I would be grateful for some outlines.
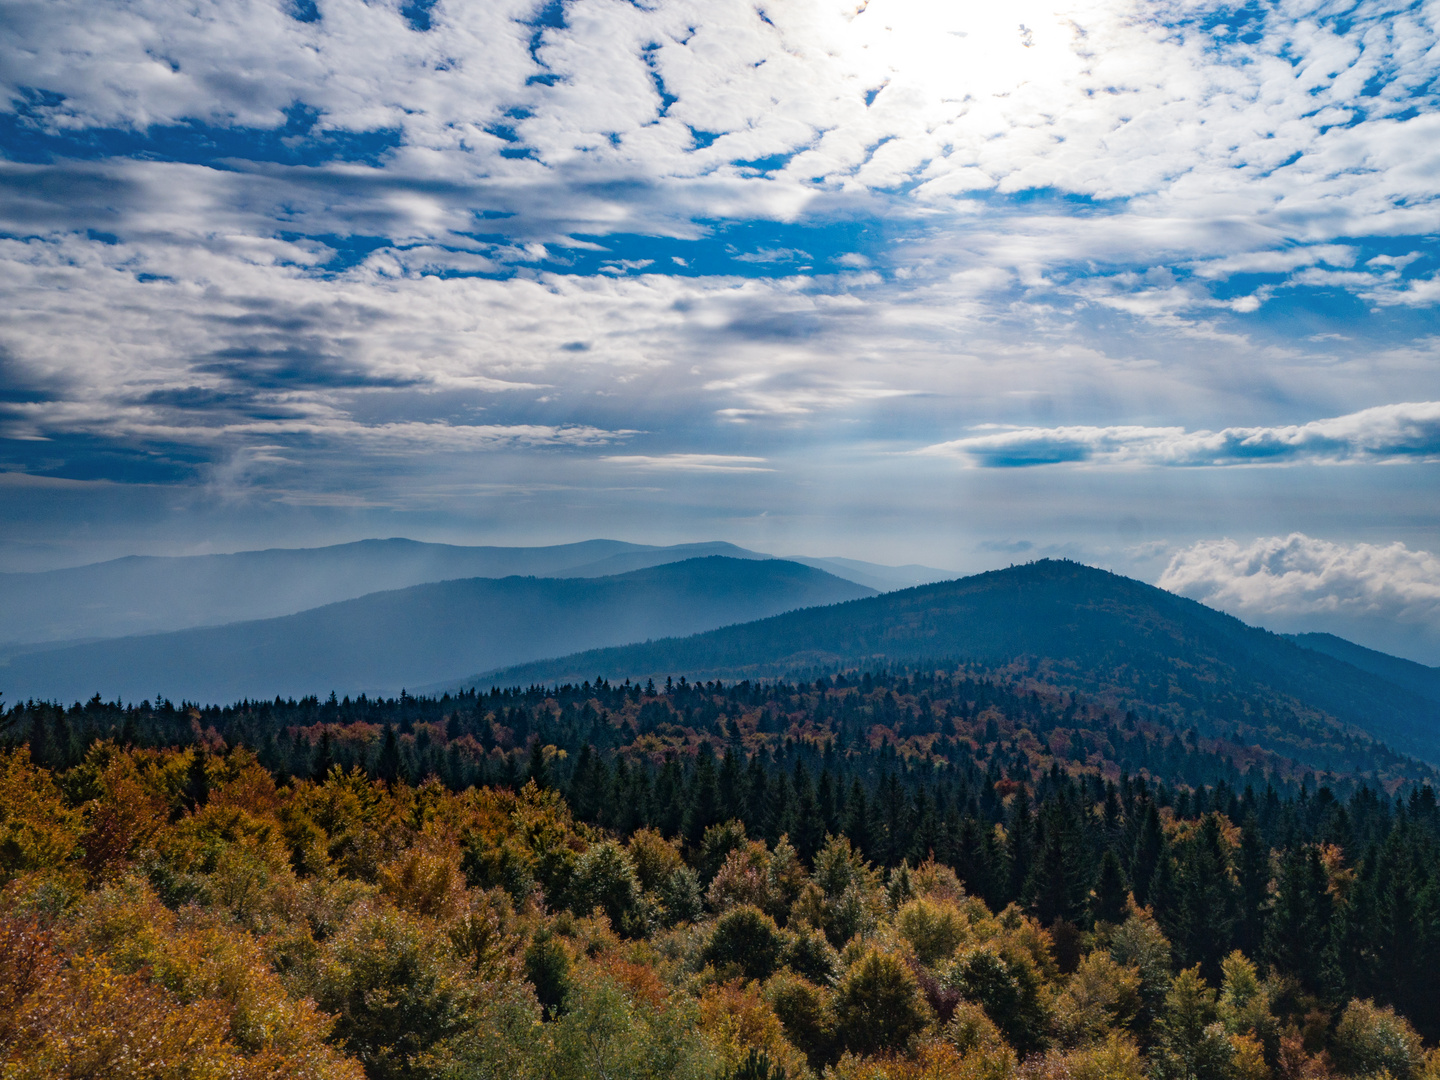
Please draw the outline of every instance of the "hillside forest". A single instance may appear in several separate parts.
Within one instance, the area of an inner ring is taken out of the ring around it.
[[[1440,960],[1440,816],[1428,767],[1325,729],[1327,772],[1303,770],[1292,761],[1000,672],[963,668],[853,672],[803,683],[579,684],[424,698],[250,701],[228,706],[17,703],[0,716],[0,1073],[10,1078],[693,1078],[708,1080],[1438,1080]]]

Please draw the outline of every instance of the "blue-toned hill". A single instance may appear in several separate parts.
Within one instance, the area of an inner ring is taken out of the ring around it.
[[[33,697],[71,701],[94,695],[136,701],[157,696],[206,702],[316,694],[392,693],[474,671],[594,647],[690,633],[806,607],[871,595],[874,590],[792,562],[709,556],[606,577],[568,578],[505,577],[453,580],[376,593],[279,618],[102,641],[16,655],[0,668],[0,688],[11,701]]]

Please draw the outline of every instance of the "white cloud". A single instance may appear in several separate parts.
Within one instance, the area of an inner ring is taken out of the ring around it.
[[[277,470],[315,468],[294,444],[351,447],[357,472],[369,456],[425,467],[427,447],[485,458],[563,444],[596,454],[622,440],[658,475],[767,454],[887,453],[901,444],[980,463],[1213,464],[1411,459],[1435,456],[1434,344],[1409,350],[1255,334],[1271,301],[1308,289],[1341,289],[1413,327],[1440,298],[1432,263],[1375,254],[1374,238],[1440,232],[1440,128],[1433,85],[1440,66],[1435,10],[1361,0],[1340,20],[1306,3],[1260,7],[1244,36],[1200,30],[1212,7],[1189,0],[1024,0],[998,7],[967,0],[791,0],[757,10],[751,0],[566,0],[563,27],[534,27],[540,0],[438,1],[427,33],[408,26],[399,0],[318,0],[319,21],[297,22],[288,0],[15,0],[0,53],[0,108],[20,111],[17,134],[77,136],[0,170],[0,424],[11,437],[50,441],[62,461],[66,436],[113,441],[138,458],[166,443],[255,458]],[[223,163],[153,160],[102,128],[138,132],[193,122],[228,155]],[[330,161],[319,149],[349,132],[387,132],[360,160]],[[1269,422],[1395,401],[1418,401],[1290,427]],[[306,165],[268,161],[265,146],[316,151]],[[1240,297],[1223,283],[1243,273],[1276,278]],[[622,233],[697,241],[695,250],[630,242]],[[311,131],[279,133],[297,105],[315,118]],[[540,271],[584,256],[593,276]],[[883,218],[857,251],[847,227]],[[1101,426],[1112,416],[1159,418],[1144,427]],[[839,221],[834,235],[785,227]],[[749,281],[730,270],[791,275]]]
[[[1262,465],[1440,460],[1440,402],[1420,402],[1381,406],[1338,417],[1285,426],[1232,427],[1217,431],[1188,431],[1181,427],[1107,426],[1018,427],[990,431],[980,427],[984,433],[929,446],[916,453],[957,457],[981,467],[1010,467],[1082,462],[1099,465],[1194,466]]]
[[[1440,631],[1440,558],[1426,551],[1411,550],[1404,544],[1335,543],[1295,533],[1288,536],[1260,538],[1246,545],[1228,539],[1199,542],[1176,553],[1158,582],[1159,587],[1250,618],[1342,617],[1364,620],[1378,619]]]
[[[55,130],[183,123],[276,130],[297,101],[318,111],[318,132],[396,130],[400,140],[377,169],[325,165],[311,182],[368,186],[383,175],[394,209],[425,223],[427,214],[397,195],[396,181],[409,181],[411,203],[500,203],[522,215],[513,225],[561,234],[571,214],[600,232],[668,219],[678,231],[694,216],[791,216],[834,197],[913,187],[915,208],[947,207],[968,191],[1050,188],[1098,198],[1142,200],[1126,212],[1149,221],[1204,220],[1218,227],[1251,218],[1272,232],[1264,251],[1380,231],[1432,232],[1439,215],[1434,114],[1407,115],[1440,69],[1434,13],[1364,0],[1342,22],[1301,4],[1265,9],[1244,38],[1198,31],[1199,3],[1140,4],[1137,0],[1020,1],[1002,6],[932,0],[874,0],[860,7],[825,0],[777,5],[764,21],[746,0],[666,0],[647,7],[608,0],[569,0],[563,27],[533,28],[539,0],[436,4],[429,32],[411,30],[396,3],[320,0],[318,22],[298,23],[287,0],[203,1],[181,8],[160,0],[24,0],[8,6],[4,96],[23,101],[28,87],[60,96],[30,103],[31,120]],[[465,231],[440,212],[423,236]],[[733,164],[768,157],[778,166],[762,172]],[[1221,256],[1264,255],[1241,247]],[[1042,205],[1023,217],[1053,217]]]
[[[627,467],[688,472],[709,472],[742,473],[773,472],[764,457],[691,453],[676,453],[663,455],[610,455],[603,460]]]

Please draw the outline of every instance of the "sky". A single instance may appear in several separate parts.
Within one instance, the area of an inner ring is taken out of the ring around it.
[[[43,569],[132,553],[180,554],[397,535],[462,543],[546,544],[600,536],[655,543],[724,539],[763,551],[912,562],[968,572],[1048,555],[1076,558],[1156,582],[1276,629],[1328,629],[1435,664],[1440,653],[1440,1],[1301,3],[632,0],[0,0],[0,570]]]

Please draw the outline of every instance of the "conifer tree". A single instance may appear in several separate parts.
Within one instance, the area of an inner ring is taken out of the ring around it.
[[[708,743],[704,743],[698,753],[683,813],[683,835],[687,844],[693,848],[698,847],[704,835],[704,831],[719,820],[720,797],[713,754]]]
[[[1153,800],[1146,798],[1139,812],[1138,829],[1129,867],[1129,876],[1137,903],[1143,906],[1151,902],[1151,883],[1165,853],[1165,841],[1158,814]]]
[[[1269,852],[1263,842],[1255,816],[1252,811],[1246,815],[1241,829],[1238,862],[1236,869],[1239,886],[1239,909],[1236,930],[1236,946],[1249,956],[1258,956],[1264,942],[1267,892],[1270,878]]]
[[[395,783],[399,776],[401,765],[398,743],[393,725],[386,724],[385,730],[376,765],[376,774],[379,779],[390,784]]]
[[[311,778],[318,783],[323,782],[328,775],[335,762],[330,731],[326,729],[322,731],[319,745],[315,754],[311,771]]]
[[[1327,874],[1318,850],[1311,844],[1288,849],[1282,863],[1266,940],[1266,953],[1273,966],[1296,977],[1305,989],[1328,1000],[1335,995],[1335,919]]]
[[[1107,850],[1102,857],[1096,881],[1089,901],[1089,914],[1092,922],[1119,925],[1125,918],[1128,891],[1119,857],[1111,850]]]
[[[854,848],[867,858],[873,857],[874,847],[869,805],[865,790],[858,777],[852,781],[851,791],[846,801],[846,813],[843,832]]]
[[[1239,899],[1232,877],[1218,815],[1206,814],[1200,825],[1180,848],[1177,868],[1174,910],[1170,922],[1171,936],[1185,964],[1200,963],[1202,973],[1208,980],[1219,981],[1221,960],[1230,951],[1233,932],[1238,913]]]
[[[1073,923],[1079,919],[1083,910],[1088,876],[1077,817],[1066,799],[1053,799],[1044,805],[1037,821],[1035,857],[1022,894],[1031,899],[1036,914],[1046,926],[1061,920]]]
[[[1035,825],[1031,816],[1029,796],[1023,783],[1015,792],[1009,813],[1006,840],[1006,857],[1008,872],[1008,885],[1006,901],[1022,899],[1032,869],[1035,843]]]

